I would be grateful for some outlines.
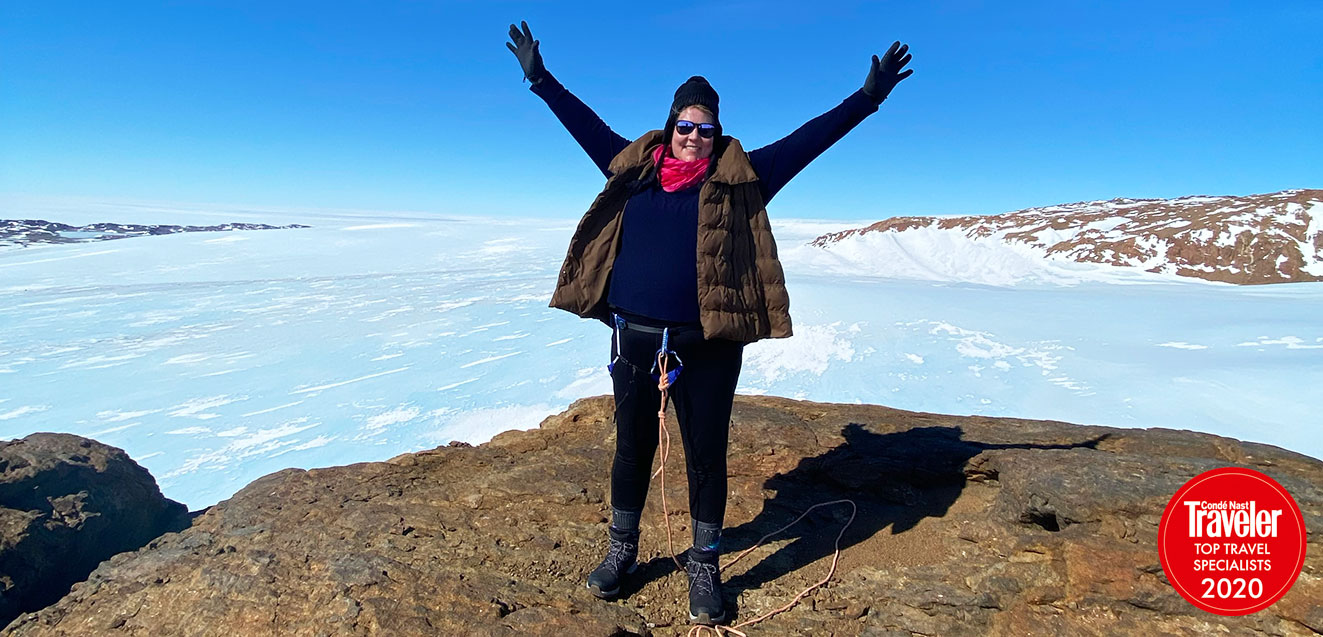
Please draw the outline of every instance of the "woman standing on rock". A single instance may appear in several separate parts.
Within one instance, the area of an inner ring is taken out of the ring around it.
[[[764,205],[798,172],[878,108],[897,83],[909,75],[907,47],[896,41],[880,61],[875,55],[864,85],[836,107],[771,145],[746,153],[737,139],[722,134],[717,93],[702,76],[691,77],[677,89],[663,127],[632,141],[617,134],[548,72],[526,22],[521,29],[511,24],[509,48],[520,61],[526,79],[607,178],[606,185],[578,224],[550,305],[611,325],[617,447],[611,474],[612,519],[606,558],[588,577],[587,585],[599,598],[617,595],[623,577],[636,568],[639,526],[658,440],[658,407],[662,398],[653,368],[660,357],[684,371],[669,389],[675,403],[686,460],[694,545],[686,553],[691,621],[712,624],[726,620],[719,579],[718,551],[727,494],[726,455],[731,411],[745,343],[791,336],[788,295]]]

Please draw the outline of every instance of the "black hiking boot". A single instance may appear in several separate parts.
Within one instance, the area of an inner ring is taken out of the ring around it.
[[[689,618],[691,622],[708,625],[713,625],[725,621],[726,616],[724,606],[719,571],[718,553],[714,551],[700,551],[689,549],[685,566],[690,583],[689,594]]]
[[[619,593],[621,582],[626,574],[632,573],[637,569],[638,533],[628,533],[609,528],[609,546],[607,554],[602,563],[590,573],[587,579],[587,586],[595,596],[605,599],[613,597]]]

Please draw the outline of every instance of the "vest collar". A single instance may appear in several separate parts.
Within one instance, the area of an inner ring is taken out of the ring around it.
[[[716,170],[708,180],[732,185],[756,181],[758,178],[739,140],[728,136],[721,136],[714,146],[714,158],[716,162]],[[608,168],[612,174],[619,174],[626,169],[643,166],[650,168],[653,164],[651,149],[662,143],[662,130],[653,130],[645,134],[630,144],[611,161]]]

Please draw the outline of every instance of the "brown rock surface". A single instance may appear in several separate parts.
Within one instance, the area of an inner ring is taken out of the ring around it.
[[[726,550],[733,554],[817,502],[849,496],[859,504],[835,580],[794,608],[751,629],[752,635],[1001,635],[1223,634],[1314,635],[1323,629],[1323,462],[1276,448],[1190,432],[1084,427],[1055,422],[933,415],[864,405],[837,405],[740,396],[733,417]],[[479,447],[453,446],[398,457],[388,462],[309,470],[286,470],[260,479],[198,518],[192,528],[108,561],[57,604],[11,623],[6,635],[680,635],[686,631],[686,582],[667,557],[656,485],[644,518],[643,565],[617,602],[597,601],[582,585],[604,550],[607,472],[612,453],[611,400],[602,396],[578,402],[534,431],[506,433]],[[1247,617],[1218,617],[1193,608],[1166,583],[1154,544],[1161,510],[1178,487],[1200,471],[1227,465],[1246,465],[1271,475],[1287,487],[1303,508],[1310,533],[1305,572],[1288,595],[1271,608]],[[781,605],[825,573],[847,506],[821,510],[727,571],[727,600],[742,621]],[[678,440],[666,483],[671,507],[686,501]],[[687,511],[671,512],[678,550],[687,548]]]
[[[0,443],[0,622],[7,623],[22,612],[37,610],[60,599],[75,582],[82,580],[101,562],[114,554],[140,548],[156,536],[188,526],[186,507],[163,497],[150,473],[131,460],[122,450],[85,438],[66,434],[36,433],[21,439]]]

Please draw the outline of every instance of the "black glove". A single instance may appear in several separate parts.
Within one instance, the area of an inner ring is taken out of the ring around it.
[[[880,105],[899,82],[913,73],[913,69],[900,71],[912,58],[907,52],[908,46],[895,41],[880,61],[876,55],[872,56],[872,66],[862,89],[875,103]]]
[[[525,79],[534,84],[539,83],[546,73],[539,50],[540,41],[534,40],[526,22],[521,21],[522,33],[514,24],[510,25],[509,35],[512,42],[508,42],[507,46],[517,58],[523,70]]]

